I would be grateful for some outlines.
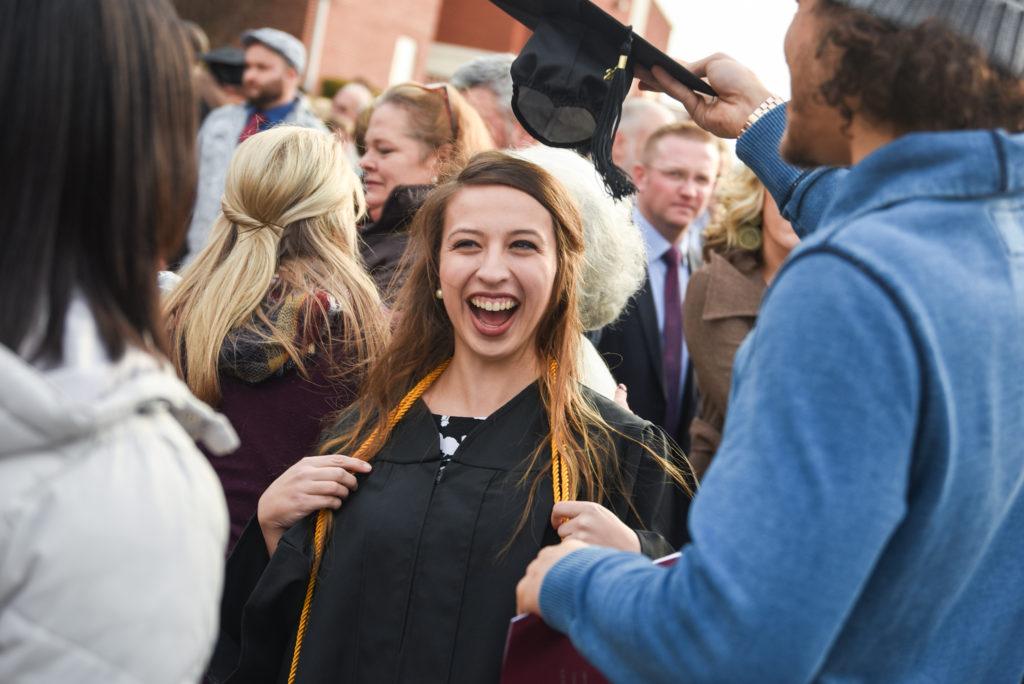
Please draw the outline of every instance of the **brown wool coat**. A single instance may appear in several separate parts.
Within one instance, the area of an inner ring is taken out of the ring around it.
[[[691,445],[689,456],[698,478],[702,477],[719,445],[726,414],[734,356],[740,344],[754,326],[765,287],[761,268],[750,253],[737,253],[727,257],[712,252],[709,262],[691,276],[684,303],[684,329],[700,398],[699,410],[690,427]]]

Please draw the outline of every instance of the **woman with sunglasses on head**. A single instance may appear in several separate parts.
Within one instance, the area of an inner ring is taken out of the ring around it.
[[[563,187],[539,166],[494,151],[476,157],[456,178],[433,191],[413,221],[408,254],[408,276],[396,300],[397,328],[386,353],[372,365],[360,398],[340,419],[322,450],[339,454],[333,469],[364,460],[363,475],[332,493],[329,509],[305,518],[314,508],[295,507],[295,478],[286,473],[261,498],[258,524],[248,527],[229,563],[221,636],[213,669],[217,681],[258,682],[329,682],[496,682],[508,623],[514,612],[514,586],[533,554],[562,537],[660,556],[684,543],[690,478],[685,461],[661,431],[579,384],[580,331],[577,284],[584,247],[580,215]]]
[[[361,231],[363,242],[362,253],[368,269],[385,298],[390,300],[400,283],[394,279],[408,238],[407,231],[413,215],[431,188],[463,165],[474,154],[495,148],[485,125],[478,114],[453,87],[446,84],[422,85],[415,83],[406,83],[391,87],[379,96],[373,105],[364,139],[365,151],[360,160],[370,221]]]
[[[271,482],[317,446],[324,418],[352,402],[369,359],[383,350],[387,330],[378,292],[358,257],[356,222],[363,210],[362,191],[339,140],[327,133],[297,126],[279,126],[249,138],[238,146],[228,170],[221,210],[208,243],[187,268],[165,304],[176,367],[195,395],[224,412],[241,435],[241,448],[229,456],[210,460],[224,487],[231,516],[231,546],[255,512],[259,497]]]

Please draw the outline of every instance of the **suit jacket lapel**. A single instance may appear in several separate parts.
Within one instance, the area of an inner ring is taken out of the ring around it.
[[[658,325],[656,311],[653,296],[650,290],[651,284],[648,276],[643,287],[637,296],[637,311],[646,344],[648,356],[654,369],[658,384],[663,396],[667,393],[664,382],[663,363],[662,338]]]

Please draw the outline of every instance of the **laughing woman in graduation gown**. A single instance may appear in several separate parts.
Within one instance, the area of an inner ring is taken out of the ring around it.
[[[581,386],[577,375],[580,333],[576,284],[583,248],[580,215],[562,187],[539,166],[498,153],[484,153],[429,196],[411,228],[408,276],[397,301],[397,326],[390,347],[369,371],[361,398],[343,414],[321,449],[328,455],[303,459],[269,487],[229,562],[220,640],[210,675],[217,682],[497,682],[508,621],[514,615],[516,583],[540,548],[569,537],[659,557],[683,544],[690,478],[684,457],[658,429]]]

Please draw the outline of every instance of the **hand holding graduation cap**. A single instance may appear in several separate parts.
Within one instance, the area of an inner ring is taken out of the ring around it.
[[[714,135],[724,138],[735,138],[739,136],[751,114],[772,95],[752,71],[735,60],[723,54],[716,54],[693,63],[684,65],[697,76],[706,79],[718,94],[718,97],[708,97],[695,92],[671,76],[662,67],[655,65],[651,71],[638,65],[635,72],[641,83],[641,89],[664,92],[683,105],[697,124]]]

